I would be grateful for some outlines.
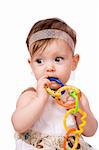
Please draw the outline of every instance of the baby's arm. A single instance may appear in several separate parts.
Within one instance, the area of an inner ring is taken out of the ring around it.
[[[40,116],[45,106],[48,99],[48,94],[45,89],[45,83],[46,85],[50,84],[50,81],[44,77],[42,78],[38,81],[37,87],[37,91],[36,93],[33,89],[33,91],[27,91],[22,94],[19,98],[16,106],[16,109],[12,116],[12,122],[14,127],[16,131],[20,133],[24,132],[29,129],[30,129]]]
[[[86,125],[84,126],[84,130],[83,135],[86,136],[93,136],[95,133],[97,129],[98,125],[97,121],[91,111],[90,108],[88,101],[85,95],[82,93],[81,100],[79,102],[79,106],[82,110],[86,112],[87,115],[86,120]],[[78,112],[76,116],[77,125],[79,126],[80,123],[81,125],[81,116]]]

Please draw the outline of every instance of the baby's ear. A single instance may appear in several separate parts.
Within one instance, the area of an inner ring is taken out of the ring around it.
[[[81,57],[77,54],[73,56],[72,66],[72,70],[73,72],[76,68],[78,64],[80,58]]]

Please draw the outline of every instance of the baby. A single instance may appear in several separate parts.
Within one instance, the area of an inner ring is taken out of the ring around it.
[[[37,81],[37,88],[31,87],[23,91],[19,97],[16,105],[16,109],[12,116],[12,122],[15,130],[18,134],[16,145],[16,150],[63,150],[63,146],[64,136],[66,132],[63,125],[63,117],[66,112],[66,108],[60,107],[56,102],[53,97],[49,95],[45,87],[48,87],[56,91],[61,87],[57,82],[48,80],[50,76],[56,78],[66,85],[70,77],[72,71],[76,70],[77,65],[79,61],[79,55],[74,53],[76,44],[76,34],[74,30],[63,21],[57,18],[51,18],[49,19],[41,20],[34,24],[28,36],[26,41],[29,53],[31,57],[28,60],[29,63]],[[84,130],[83,135],[89,137],[94,135],[97,129],[97,122],[95,118],[90,109],[88,100],[81,90],[81,97],[79,103],[79,107],[87,114],[86,121],[86,125],[84,126]],[[67,119],[67,123],[69,127],[79,128],[79,124],[81,123],[81,116],[78,112],[75,116],[71,114]],[[94,148],[87,144],[81,136],[77,148],[77,149],[84,150],[93,150]],[[68,92],[65,92],[64,96],[66,100],[66,103],[70,103],[74,99],[70,97]],[[72,141],[76,138],[72,135],[70,139],[68,139],[68,147],[72,149],[73,145]]]

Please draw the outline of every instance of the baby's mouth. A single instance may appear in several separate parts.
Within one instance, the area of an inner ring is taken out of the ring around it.
[[[56,84],[53,80],[53,82],[50,86],[50,89],[55,91],[59,89],[61,87],[57,82]]]
[[[50,87],[52,90],[57,90],[62,86],[58,85],[60,84],[55,81],[53,81],[53,78],[57,80],[59,80],[59,78],[55,77],[49,77],[50,79],[51,84]]]

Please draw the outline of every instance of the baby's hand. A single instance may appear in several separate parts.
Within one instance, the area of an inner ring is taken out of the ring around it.
[[[66,93],[66,104],[70,107],[68,109],[74,108],[74,106],[73,105],[69,105],[75,101],[75,99],[71,96],[70,95],[70,91],[69,91],[67,92]]]
[[[49,87],[51,83],[48,79],[48,76],[46,75],[42,77],[38,80],[37,87],[37,93],[38,97],[42,98],[43,97],[45,98],[43,99],[48,99],[49,94],[48,93],[46,90],[45,86]]]

